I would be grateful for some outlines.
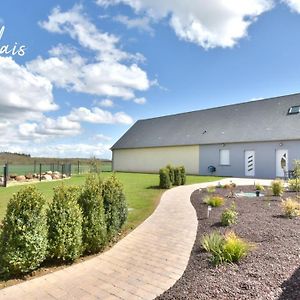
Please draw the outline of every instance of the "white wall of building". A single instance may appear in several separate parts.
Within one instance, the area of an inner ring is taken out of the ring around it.
[[[121,149],[113,150],[113,167],[114,171],[135,172],[145,172],[158,173],[159,169],[169,164],[176,166],[184,165],[188,174],[199,174],[199,156],[200,154],[199,149],[199,145],[193,145],[191,146],[161,147],[149,148],[127,149]]]

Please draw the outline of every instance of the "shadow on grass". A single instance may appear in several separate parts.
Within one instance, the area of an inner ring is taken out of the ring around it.
[[[165,190],[163,189],[158,186],[150,186],[145,189],[150,189],[161,190]]]
[[[293,300],[300,299],[300,268],[298,268],[292,275],[291,277],[282,283],[281,287],[283,291],[281,295],[280,295],[278,299],[281,300],[288,300],[286,299]]]

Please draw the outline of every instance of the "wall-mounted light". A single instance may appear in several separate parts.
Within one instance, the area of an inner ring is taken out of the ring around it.
[[[222,147],[225,147],[225,144],[223,142]]]
[[[280,147],[284,145],[283,144],[281,141],[279,144]]]

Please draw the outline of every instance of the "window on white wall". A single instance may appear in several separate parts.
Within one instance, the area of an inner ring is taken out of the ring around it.
[[[230,163],[230,151],[226,149],[221,149],[219,153],[220,155],[220,165],[229,165]]]

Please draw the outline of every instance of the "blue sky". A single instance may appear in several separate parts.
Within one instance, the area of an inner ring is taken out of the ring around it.
[[[110,147],[136,120],[140,119],[299,92],[300,71],[300,0],[277,1],[273,0],[210,0],[163,1],[151,0],[103,0],[59,1],[53,0],[33,1],[9,0],[1,2],[0,11],[0,84],[0,151],[13,151],[29,153],[35,156],[84,157],[96,156],[110,159]],[[13,55],[11,51],[15,44],[15,50],[25,50]]]

